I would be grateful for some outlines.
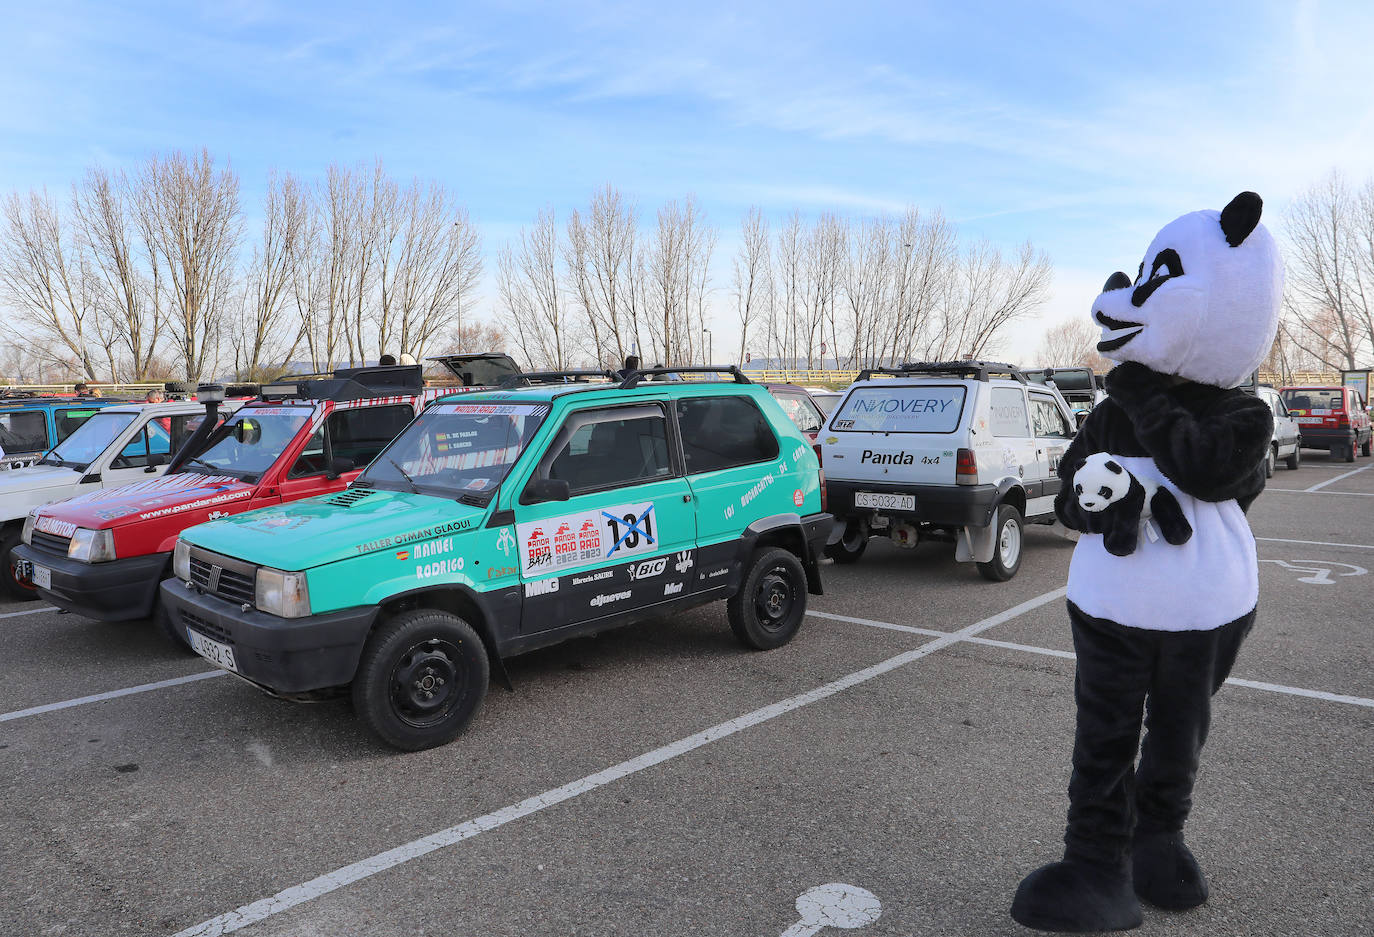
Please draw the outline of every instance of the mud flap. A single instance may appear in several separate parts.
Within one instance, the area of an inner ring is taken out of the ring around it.
[[[960,529],[956,542],[956,562],[975,562],[986,563],[992,560],[996,548],[997,538],[997,528],[994,524],[977,527],[966,526]]]

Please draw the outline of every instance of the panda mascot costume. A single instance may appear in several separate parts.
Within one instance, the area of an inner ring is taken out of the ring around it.
[[[1010,912],[1015,921],[1038,930],[1078,932],[1129,929],[1142,923],[1140,899],[1163,909],[1182,910],[1201,905],[1208,897],[1207,879],[1182,838],[1201,752],[1209,729],[1211,697],[1224,681],[1255,618],[1258,595],[1257,549],[1244,513],[1264,486],[1263,462],[1271,439],[1272,416],[1265,402],[1240,389],[1266,356],[1276,332],[1284,276],[1277,246],[1261,222],[1261,198],[1244,191],[1223,209],[1188,213],[1165,226],[1152,241],[1135,278],[1114,272],[1093,305],[1092,317],[1103,333],[1097,350],[1119,363],[1106,377],[1107,398],[1093,409],[1060,463],[1056,513],[1063,524],[1081,532],[1069,570],[1067,598],[1076,655],[1075,698],[1077,713],[1064,858],[1031,872],[1020,884]]]

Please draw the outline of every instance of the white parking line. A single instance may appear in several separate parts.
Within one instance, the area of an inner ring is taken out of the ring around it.
[[[485,815],[379,853],[178,932],[174,937],[213,937],[238,930],[376,874],[590,792],[614,782],[873,679],[1064,596],[1063,587],[1041,595],[960,630],[942,634],[933,641],[812,690],[730,720],[618,764]]]
[[[1310,492],[1317,491],[1333,483],[1367,470],[1373,466],[1367,465],[1360,468],[1346,472],[1314,485],[1304,490]]]
[[[184,684],[226,675],[227,671],[213,670],[156,682],[91,695],[82,697],[33,707],[21,710],[0,714],[0,722],[4,722],[87,704]]]
[[[1257,541],[1311,545],[1365,549],[1374,549],[1374,545],[1357,544],[1333,542],[1315,541],[1283,538],[1263,537],[1255,537]]]
[[[1295,493],[1318,493],[1326,495],[1338,495],[1355,496],[1374,497],[1374,493],[1368,492],[1332,491],[1320,491],[1313,489],[1291,489],[1266,487],[1265,492]]]
[[[4,613],[0,614],[0,619],[6,619],[16,617],[20,617],[28,615],[57,610],[54,606],[41,606],[27,609],[23,611]]]
[[[808,610],[807,615],[883,629],[923,635],[941,635],[955,638],[950,643],[968,643],[1053,657],[1075,661],[1076,655],[1070,652],[979,637],[953,637],[959,633],[940,632],[892,623]],[[1374,709],[1374,699],[1236,678],[1230,678],[1225,682],[1231,685],[1288,695],[1359,706]]]

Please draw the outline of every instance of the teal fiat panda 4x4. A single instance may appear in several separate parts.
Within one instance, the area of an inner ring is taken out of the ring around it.
[[[462,731],[483,700],[492,670],[508,685],[502,659],[571,638],[723,599],[734,634],[749,648],[771,649],[790,641],[803,620],[808,595],[822,592],[818,563],[832,522],[822,505],[822,482],[815,452],[765,389],[729,368],[730,382],[655,381],[652,368],[620,379],[603,372],[564,372],[513,376],[508,389],[437,399],[345,491],[214,521],[184,531],[174,551],[174,577],[161,587],[168,612],[201,656],[278,696],[308,699],[349,686],[358,716],[382,741],[409,751],[447,743]]]

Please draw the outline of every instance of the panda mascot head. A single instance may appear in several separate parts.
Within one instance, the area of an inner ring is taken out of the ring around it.
[[[1283,267],[1274,239],[1260,221],[1263,200],[1253,192],[1241,192],[1222,210],[1195,211],[1177,218],[1158,232],[1147,250],[1134,281],[1124,272],[1114,273],[1093,305],[1093,320],[1103,331],[1097,350],[1116,362],[1135,361],[1158,372],[1229,389],[1245,383],[1267,355],[1276,333],[1283,287]]]

